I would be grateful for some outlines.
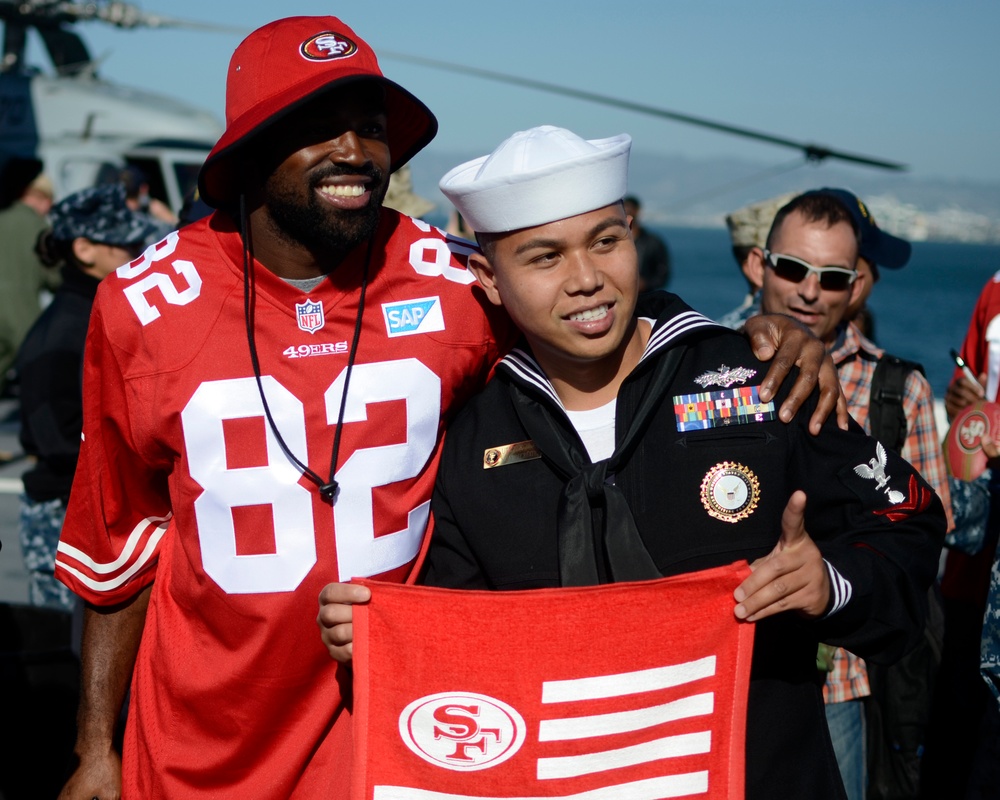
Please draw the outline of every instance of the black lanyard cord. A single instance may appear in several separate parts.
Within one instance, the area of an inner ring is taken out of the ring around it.
[[[285,456],[299,468],[318,488],[321,495],[331,503],[335,497],[338,486],[335,476],[339,453],[348,389],[360,339],[370,263],[373,250],[374,236],[369,238],[363,271],[361,290],[358,309],[335,433],[330,470],[330,480],[326,481],[295,455],[286,444],[275,423],[264,392],[255,337],[255,325],[256,285],[255,272],[252,266],[250,232],[245,203],[245,195],[240,194],[240,223],[243,235],[244,313],[250,357],[259,394],[268,425]]]

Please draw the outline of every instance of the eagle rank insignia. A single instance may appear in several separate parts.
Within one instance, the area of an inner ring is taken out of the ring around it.
[[[727,461],[713,466],[704,477],[701,484],[701,501],[709,515],[722,521],[734,523],[747,518],[755,510],[759,501],[760,491],[758,479],[752,470],[740,463]]]
[[[907,497],[902,493],[887,486],[891,478],[885,471],[887,464],[887,454],[881,442],[876,442],[876,457],[869,460],[867,464],[859,464],[854,467],[854,472],[864,479],[876,480],[876,489],[884,492],[891,504],[899,504]]]

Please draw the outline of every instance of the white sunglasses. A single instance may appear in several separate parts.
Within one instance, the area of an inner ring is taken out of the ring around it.
[[[778,277],[794,283],[798,283],[805,279],[809,274],[814,273],[818,276],[821,288],[830,291],[844,291],[858,278],[858,271],[834,266],[816,267],[803,260],[793,256],[773,253],[764,248],[763,253],[766,260]]]

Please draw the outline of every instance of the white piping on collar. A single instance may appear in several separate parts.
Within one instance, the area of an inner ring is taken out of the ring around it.
[[[702,327],[722,327],[698,312],[692,311],[685,311],[666,321],[659,329],[654,328],[656,321],[651,318],[641,317],[654,329],[647,342],[640,363],[650,355],[667,347],[678,338],[695,329]],[[565,409],[551,382],[538,363],[526,350],[515,348],[499,361],[527,383],[531,384],[543,392],[561,409]]]

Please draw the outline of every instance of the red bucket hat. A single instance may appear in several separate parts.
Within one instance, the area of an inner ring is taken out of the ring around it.
[[[424,104],[396,83],[384,77],[371,47],[336,17],[294,17],[277,20],[254,31],[236,49],[229,66],[226,97],[226,129],[206,160],[199,175],[199,188],[202,199],[211,206],[218,207],[234,200],[237,194],[237,155],[249,140],[304,103],[332,89],[354,82],[373,81],[385,90],[389,149],[393,171],[402,166],[431,141],[437,131],[437,120]]]

